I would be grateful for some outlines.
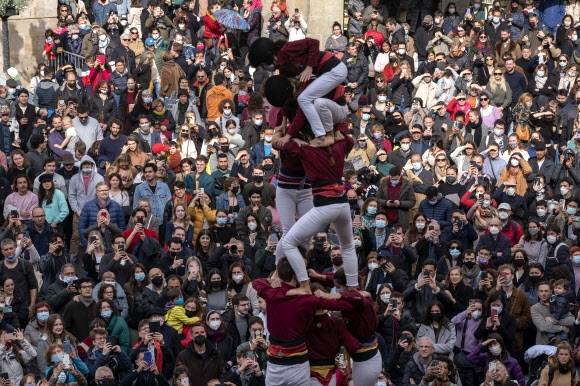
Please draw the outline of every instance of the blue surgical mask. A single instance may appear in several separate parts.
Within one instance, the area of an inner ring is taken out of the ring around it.
[[[263,120],[255,120],[254,123],[256,126],[261,126],[263,124]]]
[[[110,318],[112,316],[112,312],[114,311],[110,310],[105,310],[107,311],[102,311],[101,313],[101,317],[105,318],[106,319]]]
[[[138,282],[142,282],[144,280],[146,276],[144,272],[140,272],[142,273],[135,273],[134,278],[135,276],[135,278]]]
[[[370,114],[366,113],[364,113],[362,114],[362,118],[365,122],[366,121],[370,120],[370,116],[371,118]]]
[[[560,67],[565,67],[567,64],[567,62],[561,61],[559,63]]]
[[[174,304],[178,306],[182,306],[184,304],[184,300],[182,296],[181,298],[175,300],[174,303]]]
[[[7,260],[9,262],[14,262],[17,258],[16,254],[15,256],[11,257],[12,258],[6,257],[5,256],[5,260]]]
[[[390,180],[392,186],[395,187],[399,184],[400,180]]]
[[[539,77],[544,77],[545,73],[544,71],[540,70],[539,71],[538,69],[537,74]]]
[[[539,229],[537,228],[529,228],[528,230],[530,235],[535,236],[537,233],[538,235],[538,231]]]
[[[386,228],[386,224],[387,225],[385,220],[376,220],[375,225],[377,229],[382,229]]]
[[[226,225],[227,221],[227,218],[217,218],[217,224],[221,226]]]
[[[491,307],[492,312],[493,310],[497,311],[498,314],[502,314],[501,313],[503,309],[503,307]]]
[[[367,207],[367,214],[371,215],[375,215],[377,211],[377,208],[373,207]]]
[[[38,313],[37,314],[37,319],[41,322],[45,323],[50,315],[48,311],[43,311]]]
[[[499,23],[500,19],[499,17],[492,17],[492,19],[493,23],[497,23],[495,24]]]
[[[68,284],[73,282],[73,281],[77,279],[76,275],[75,277],[66,276],[63,278],[63,282]]]
[[[150,97],[144,97],[143,100],[144,103],[148,104],[152,102],[152,98]]]
[[[386,102],[387,97],[382,95],[380,96],[378,96],[378,101],[382,103]]]
[[[63,359],[63,354],[61,353],[57,353],[59,354],[54,354],[51,358],[52,362],[56,364],[61,363]]]
[[[577,209],[576,208],[568,207],[567,206],[566,211],[568,215],[572,215],[572,216],[576,214],[577,213]]]
[[[394,107],[389,107],[388,111],[391,113],[394,111]]]
[[[580,265],[580,255],[575,255],[574,257],[573,255],[573,260],[574,264]]]
[[[421,170],[422,166],[423,165],[419,162],[413,162],[412,165],[412,167],[414,171],[418,171]]]
[[[91,168],[82,168],[82,172],[86,174],[90,173],[94,170]]]
[[[58,375],[56,384],[62,384],[66,383],[67,378],[67,374],[63,371]]]
[[[461,251],[459,250],[454,248],[449,251],[452,258],[456,258],[460,256],[461,255]]]
[[[223,111],[224,115],[230,115],[231,113],[231,109],[224,109]]]
[[[434,205],[433,206],[437,204],[438,200],[430,200],[428,201],[430,205]]]
[[[374,385],[377,386],[387,386],[387,383],[385,382],[378,382]]]

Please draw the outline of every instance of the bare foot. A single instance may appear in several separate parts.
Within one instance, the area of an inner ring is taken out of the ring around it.
[[[311,295],[312,293],[310,286],[310,280],[306,280],[302,282],[300,282],[300,287],[291,290],[286,293],[286,296]]]
[[[345,139],[344,135],[339,131],[334,131],[334,138],[337,142]]]
[[[310,141],[309,145],[312,147],[325,147],[330,146],[334,144],[334,136],[328,136],[324,135],[326,136],[321,136],[316,138],[311,141]]]

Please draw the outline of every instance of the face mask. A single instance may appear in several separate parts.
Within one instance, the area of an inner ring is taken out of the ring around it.
[[[77,40],[79,36],[78,34],[74,34],[71,36],[72,40]]]
[[[452,184],[456,182],[456,177],[451,176],[447,176],[449,177],[446,177],[446,181],[448,184]]]
[[[566,209],[568,215],[572,215],[572,216],[576,214],[578,209],[569,207],[567,208]]]
[[[143,100],[144,103],[147,104],[151,103],[152,102],[152,98],[150,97],[144,97]]]
[[[469,270],[473,268],[475,266],[475,262],[471,261],[466,261],[465,263],[464,261],[464,266]]]
[[[493,23],[497,24],[498,22],[499,24],[500,18],[498,17],[493,17],[492,19]]]
[[[105,35],[100,35],[99,38],[99,40],[104,42],[105,40],[106,42],[107,36]]]
[[[354,239],[353,241],[355,248],[358,248],[362,246],[362,241],[359,239]]]
[[[247,225],[250,230],[253,231],[257,228],[257,223],[255,222],[248,222]]]
[[[371,272],[378,268],[379,267],[377,263],[369,263],[368,266],[369,271]]]
[[[435,321],[440,321],[442,318],[442,314],[440,313],[431,313],[430,315],[432,320]]]
[[[412,167],[414,171],[418,171],[421,170],[422,166],[423,165],[419,162],[414,162],[413,164],[412,162]]]
[[[271,143],[273,138],[272,136],[265,136],[264,139],[267,143]]]
[[[364,113],[362,114],[362,118],[364,121],[368,121],[370,118],[370,114],[366,113]]]
[[[234,282],[238,284],[243,280],[244,276],[245,275],[233,275],[232,278],[234,281]],[[253,223],[254,225],[257,223]]]
[[[429,204],[433,206],[437,204],[438,200],[429,200],[429,202],[428,200]]]
[[[542,278],[541,276],[529,276],[529,279],[532,284],[536,284],[539,283]]]
[[[502,136],[504,132],[504,130],[502,129],[494,129],[494,134],[499,137],[500,136]]]
[[[483,203],[483,205],[481,206],[485,207],[489,207],[491,205],[491,201],[489,200],[484,200]]]
[[[390,294],[385,293],[380,295],[380,299],[385,303],[388,303],[390,299],[391,294]]]
[[[206,337],[202,335],[199,335],[194,338],[194,344],[199,345],[197,346],[202,346],[204,345],[206,341]],[[218,327],[219,329],[219,326]]]
[[[140,126],[140,130],[145,133],[149,131],[150,127],[150,125],[148,124],[143,124]]]
[[[518,267],[522,267],[525,263],[525,260],[521,259],[518,259],[513,261],[513,264]]]
[[[541,217],[542,217],[546,214],[546,210],[542,209],[537,209],[537,215]],[[536,232],[537,234],[537,231]]]
[[[556,242],[557,238],[556,236],[547,236],[546,239],[549,244],[554,244]]]
[[[181,298],[175,300],[174,303],[174,304],[178,306],[182,306],[184,304],[184,300],[182,296]]]
[[[197,45],[196,47],[198,51],[203,51],[204,49],[204,45]]]
[[[374,385],[377,386],[387,386],[387,383],[385,382],[378,382]]]
[[[482,312],[480,311],[473,311],[471,314],[472,318],[476,320],[477,320],[482,316]]]
[[[231,113],[231,109],[224,109],[223,111],[224,115],[225,115],[229,116]]]
[[[51,39],[46,39],[46,43],[48,44],[52,44],[53,42],[53,40]],[[40,75],[45,76],[43,74]]]
[[[503,221],[507,220],[509,216],[509,214],[508,213],[504,211],[500,211],[498,215],[499,219]]]
[[[82,168],[82,172],[86,174],[91,173],[93,169],[91,168]]]
[[[263,182],[264,177],[262,176],[254,176],[254,182],[261,183]]]
[[[100,93],[103,94],[107,94],[107,91],[109,90],[105,89],[100,89]]]
[[[375,224],[376,228],[378,229],[382,229],[386,228],[386,224],[387,225],[385,220],[377,220]]]
[[[495,226],[491,226],[490,228],[489,226],[489,230],[492,235],[497,235],[499,232],[499,228]]]
[[[545,73],[543,70],[539,70],[538,69],[537,74],[539,77],[544,77]]]
[[[74,282],[72,281],[77,280],[77,277],[74,277],[66,276],[63,278],[63,282],[68,284]]]
[[[517,148],[518,144],[516,143],[509,143],[509,146],[512,150],[513,149]],[[515,159],[513,159],[510,161],[513,166],[518,166],[519,164],[519,162]]]
[[[56,384],[62,384],[66,383],[67,376],[65,372],[63,371],[58,375]]]
[[[223,71],[225,68],[225,66],[220,66],[220,70]]]
[[[214,281],[212,282],[211,283],[211,287],[215,289],[219,289],[221,286],[221,281]]]
[[[404,150],[402,151],[407,152],[410,148],[410,144],[404,143],[406,144],[401,144],[401,150]]]
[[[157,287],[161,286],[163,283],[163,277],[161,276],[155,276],[155,277],[151,279],[152,284]]]
[[[397,51],[400,56],[401,54],[401,56],[405,54],[406,50],[404,49],[398,49]]]
[[[60,353],[53,355],[51,358],[52,362],[56,364],[61,363],[63,359],[63,354],[61,353]]]
[[[146,276],[144,272],[140,272],[142,273],[137,273],[134,275],[135,279],[139,282],[141,282],[145,279],[145,275]]]
[[[560,190],[561,195],[564,196],[568,194],[569,190],[569,189],[561,187]]]
[[[574,255],[573,258],[573,262],[578,265],[580,265],[580,255]]]
[[[516,189],[512,187],[511,187],[507,189],[506,192],[509,196],[514,196],[516,191]]]
[[[261,126],[263,123],[263,121],[261,120],[255,120],[254,123],[256,126]]]
[[[41,322],[43,323],[46,322],[49,316],[49,312],[47,311],[42,311],[37,314],[37,319]]]
[[[567,62],[561,61],[559,63],[560,67],[562,67],[562,68],[566,66],[567,64]]]
[[[477,3],[476,2],[473,6],[474,9],[476,10],[480,8],[481,4]]]
[[[535,236],[537,233],[538,235],[538,228],[529,228],[528,230],[530,235]]]
[[[415,225],[418,230],[421,230],[425,228],[425,223],[423,222],[417,222]]]
[[[571,22],[569,21],[565,21],[564,24],[567,28],[568,27],[571,25]]]
[[[489,349],[489,350],[492,355],[496,357],[501,355],[501,346],[497,345],[499,346],[491,346]]]
[[[156,40],[161,36],[158,34],[152,34],[151,38],[152,37],[155,41]]]
[[[227,221],[227,218],[217,218],[217,224],[221,226],[226,225]]]
[[[213,330],[215,331],[219,329],[221,325],[221,321],[219,320],[209,321],[209,327]]]
[[[382,95],[380,96],[378,96],[378,101],[382,103],[386,102],[387,97]]]
[[[341,266],[343,263],[343,258],[341,257],[337,257],[332,259],[332,264],[335,266]]]
[[[359,142],[359,147],[364,148],[366,148],[366,142]]]
[[[456,258],[460,256],[461,255],[461,251],[457,249],[452,249],[449,251],[452,258]]]
[[[105,318],[106,319],[110,318],[112,314],[112,310],[105,310],[107,311],[102,311],[101,313],[101,317]]]
[[[228,153],[229,149],[229,146],[221,146],[220,149],[223,153]]]
[[[6,260],[9,262],[14,262],[16,260],[17,256],[16,255],[10,258],[8,257],[5,257],[5,261]]]
[[[455,8],[449,8],[449,12],[450,14],[454,14],[455,12]]]

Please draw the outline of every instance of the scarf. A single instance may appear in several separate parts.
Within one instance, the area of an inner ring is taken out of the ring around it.
[[[88,298],[88,299],[82,296],[79,296],[79,301],[86,307],[88,307],[92,305],[94,301],[92,297]]]
[[[536,88],[540,89],[543,88],[548,78],[547,76],[543,77],[538,77],[540,76],[536,75],[534,77],[536,84]]]
[[[185,121],[185,113],[187,112],[189,105],[189,100],[187,103],[183,104],[179,102],[177,105],[178,109],[177,116],[177,123],[179,126],[183,124]]]
[[[482,231],[486,229],[487,225],[486,218],[491,218],[497,216],[497,211],[490,203],[490,206],[486,208],[480,207],[476,209],[475,224],[474,224],[476,229]]]
[[[99,38],[99,48],[103,49],[107,47],[109,45],[110,41],[111,40],[107,37],[104,42],[103,40],[102,42]]]
[[[159,112],[155,109],[154,111],[153,109],[153,113],[157,115],[158,116],[162,116],[166,113],[166,109],[165,106],[161,112]]]
[[[163,353],[161,349],[160,343],[158,341],[154,340],[153,342],[155,346],[155,363],[159,371],[163,371]],[[142,340],[141,340],[137,342],[133,348],[133,350],[138,348],[143,342]],[[148,346],[147,349],[149,349]]]
[[[465,266],[461,266],[461,270],[468,284],[472,286],[472,287],[475,286],[475,281],[477,277],[481,271],[480,266],[476,264],[472,269],[471,272],[467,270]]]
[[[207,325],[205,328],[208,341],[209,340],[216,343],[216,344],[225,338],[227,334],[227,330],[226,327],[223,322],[218,330],[214,330],[210,328]]]

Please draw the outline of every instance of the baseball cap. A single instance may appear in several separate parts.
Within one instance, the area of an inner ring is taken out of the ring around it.
[[[20,79],[18,71],[13,67],[10,67],[7,71],[8,75],[13,79],[16,81],[19,81]]]
[[[155,44],[155,42],[153,38],[149,37],[145,40],[145,45],[150,46],[154,46]]]
[[[511,206],[507,203],[503,203],[499,205],[498,210],[504,210],[511,211]]]

